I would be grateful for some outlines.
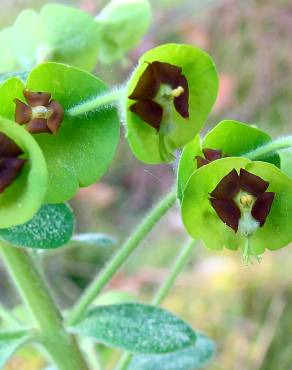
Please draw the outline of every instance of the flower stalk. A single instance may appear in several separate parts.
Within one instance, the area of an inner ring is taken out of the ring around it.
[[[75,338],[66,332],[63,326],[63,322],[62,317],[49,291],[32,259],[27,251],[12,246],[2,242],[0,249],[4,260],[18,290],[31,313],[36,325],[35,336],[38,342],[42,343],[44,347],[57,366],[59,370],[89,370],[77,345]]]

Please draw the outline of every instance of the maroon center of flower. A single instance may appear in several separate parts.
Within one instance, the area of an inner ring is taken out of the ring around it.
[[[62,122],[64,117],[64,110],[62,106],[55,100],[51,100],[51,94],[46,92],[32,92],[28,90],[24,90],[23,94],[27,102],[27,105],[18,99],[15,99],[14,101],[16,105],[15,117],[15,121],[21,125],[26,124],[27,128],[30,133],[50,133],[55,134],[57,133]]]
[[[189,92],[187,79],[182,73],[182,68],[171,64],[157,61],[149,63],[147,67],[141,76],[133,92],[128,98],[137,101],[130,106],[130,110],[137,115],[154,128],[159,131],[164,116],[169,113],[165,105],[173,104],[177,112],[184,118],[189,118]]]
[[[23,153],[23,151],[9,138],[4,134],[0,132],[0,194],[11,184],[12,184],[18,175],[26,161],[27,160],[17,157]]]
[[[197,162],[197,168],[199,168],[210,163],[210,162],[214,161],[223,157],[223,155],[222,150],[213,149],[207,148],[205,148],[202,150],[204,157],[200,156],[196,156],[195,159]]]
[[[236,232],[238,231],[240,220],[244,218],[247,215],[251,215],[253,220],[258,223],[258,226],[262,227],[265,223],[273,202],[275,196],[275,192],[266,192],[266,191],[270,183],[244,169],[240,169],[240,175],[234,168],[230,173],[225,176],[211,193],[210,201],[212,206],[221,220]]]

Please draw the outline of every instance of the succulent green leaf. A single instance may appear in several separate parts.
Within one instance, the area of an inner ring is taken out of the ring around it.
[[[213,359],[216,349],[214,342],[203,334],[197,333],[197,340],[194,346],[172,353],[161,355],[138,355],[134,356],[129,366],[129,370],[195,370],[203,367]]]
[[[73,117],[66,112],[72,107],[78,105],[82,101],[92,98],[107,91],[106,87],[102,81],[88,73],[73,67],[55,63],[44,63],[32,70],[25,85],[12,79],[8,80],[0,86],[0,95],[3,99],[4,104],[0,106],[0,115],[4,115],[10,119],[14,119],[15,104],[12,98],[17,97],[24,102],[23,90],[25,87],[32,91],[42,91],[51,93],[53,99],[57,100],[65,110],[65,118],[57,135],[45,134],[33,135],[42,150],[47,163],[49,176],[48,183],[48,189],[45,202],[49,204],[54,203],[61,203],[72,198],[80,187],[85,187],[95,182],[104,174],[112,160],[119,140],[119,121],[116,109],[109,107],[97,110],[89,114]]]
[[[16,246],[43,249],[51,249],[60,247],[69,242],[73,233],[74,225],[74,216],[72,211],[67,204],[56,204],[54,205],[44,205],[31,220],[24,224],[5,229],[0,229],[0,237]]]
[[[269,186],[267,191],[276,193],[270,212],[263,227],[258,228],[256,232],[249,238],[250,247],[258,254],[262,253],[265,249],[275,250],[285,246],[292,241],[292,231],[289,225],[289,220],[292,216],[292,180],[273,164],[265,162],[252,162],[248,159],[236,157],[230,157],[217,160],[195,171],[188,181],[185,191],[182,203],[182,217],[186,228],[190,234],[195,238],[202,239],[208,248],[219,250],[225,247],[229,249],[236,249],[245,245],[246,238],[237,233],[220,220],[212,206],[209,200],[210,194],[224,176],[234,169],[238,171],[243,168],[269,182]]]
[[[42,30],[38,13],[30,9],[26,9],[20,13],[11,29],[12,29],[12,43],[10,47],[13,51],[19,66],[18,69],[30,69],[38,62],[37,52],[42,42]]]
[[[105,63],[110,63],[122,58],[127,51],[139,44],[139,43],[148,30],[151,22],[151,7],[148,0],[111,0],[95,19],[98,26],[100,45],[98,56],[101,61]]]
[[[128,95],[124,98],[127,99],[124,105],[127,109],[125,113],[127,132],[127,138],[133,152],[139,160],[148,163],[159,163],[173,160],[173,155],[175,150],[182,147],[192,140],[201,129],[216,99],[218,87],[218,79],[216,70],[213,62],[209,55],[200,49],[189,45],[167,44],[150,50],[142,56],[136,69],[128,82],[126,91]],[[178,114],[172,104],[170,108],[172,115],[171,129],[164,137],[164,146],[166,149],[166,154],[162,156],[161,147],[161,135],[157,133],[156,129],[145,122],[136,114],[130,111],[130,106],[135,102],[127,98],[132,93],[149,62],[155,61],[166,63],[182,68],[182,73],[187,79],[189,90],[189,118],[185,119]]]
[[[3,369],[7,362],[11,357],[17,350],[19,348],[26,342],[27,342],[29,338],[26,331],[24,330],[20,330],[18,331],[12,332],[5,331],[7,332],[0,332],[0,368]]]
[[[183,192],[190,177],[197,168],[197,164],[195,158],[197,156],[202,156],[202,148],[220,149],[223,151],[223,155],[232,156],[241,156],[263,145],[272,140],[270,136],[264,132],[256,128],[241,122],[232,120],[223,120],[210,131],[206,135],[202,140],[197,137],[191,142],[185,146],[181,155],[178,170],[178,176],[177,180],[178,184],[178,196],[181,201],[183,197]],[[258,160],[272,163],[279,167],[280,165],[280,158],[277,152],[263,157],[258,159]]]
[[[72,242],[76,242],[80,244],[84,244],[99,247],[111,247],[117,244],[117,239],[112,236],[108,234],[98,233],[85,233],[81,234],[77,234],[72,237]]]
[[[90,310],[84,318],[75,326],[70,329],[75,333],[85,335],[95,338],[97,341],[113,347],[116,347],[133,353],[158,354],[173,352],[192,346],[196,340],[196,333],[184,321],[165,310],[158,307],[134,303],[125,303],[96,307]]]
[[[0,194],[0,228],[5,228],[21,224],[30,220],[42,205],[47,189],[47,169],[45,160],[41,150],[32,136],[21,127],[13,122],[0,117],[0,133],[3,133],[15,142],[24,152],[23,158],[27,159],[27,163],[23,167],[20,174],[14,182]]]
[[[98,41],[98,30],[94,18],[89,14],[81,10],[76,8],[58,4],[47,4],[40,10],[40,21],[43,31],[43,50],[38,49],[39,58],[42,59],[41,53],[44,53],[43,60],[52,60],[58,62],[62,62],[88,70],[92,70],[96,63],[99,46]]]

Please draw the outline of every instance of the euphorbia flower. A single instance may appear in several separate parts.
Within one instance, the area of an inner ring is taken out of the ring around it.
[[[247,262],[251,256],[257,257],[266,249],[275,250],[285,246],[292,241],[292,229],[290,223],[292,216],[292,180],[273,164],[261,161],[253,161],[240,157],[227,157],[212,162],[194,171],[190,177],[185,188],[181,205],[183,222],[190,235],[196,239],[201,239],[208,248],[218,250],[225,247],[231,250],[242,248]]]
[[[20,125],[26,122],[30,132],[39,133],[35,135],[29,135],[39,146],[45,158],[49,176],[45,204],[61,203],[72,198],[80,187],[85,187],[94,183],[104,174],[112,160],[119,140],[120,125],[115,107],[101,107],[86,114],[71,114],[71,110],[87,101],[95,100],[97,96],[105,94],[108,90],[104,83],[95,76],[76,68],[56,63],[41,63],[31,71],[23,81],[17,78],[10,78],[0,85],[0,116],[6,117],[11,121],[17,120]],[[16,126],[27,133],[23,126]],[[64,118],[60,126],[64,110]],[[52,131],[58,133],[51,136]]]
[[[218,124],[202,138],[198,135],[188,144],[184,148],[179,162],[177,179],[178,197],[181,202],[185,188],[189,179],[194,172],[201,167],[209,164],[213,162],[229,156],[233,157],[242,156],[258,147],[271,141],[271,137],[263,131],[251,126],[237,121],[229,120],[225,120]],[[257,159],[272,163],[279,167],[280,165],[280,159],[278,153],[274,153]]]
[[[0,194],[10,185],[11,185],[18,175],[26,161],[27,160],[17,157],[24,153],[15,142],[10,139],[4,134],[0,132]]]
[[[202,127],[216,99],[218,87],[218,79],[213,60],[203,51],[189,45],[167,44],[147,51],[140,59],[137,67],[127,84],[125,96],[126,100],[122,106],[127,129],[127,138],[133,152],[139,160],[148,163],[154,163],[169,162],[175,159],[175,151],[185,145],[192,140]]]
[[[269,213],[275,196],[275,192],[266,192],[266,191],[270,183],[242,168],[241,167],[239,176],[235,168],[223,178],[211,193],[210,202],[221,220],[234,230],[235,232],[239,231],[243,236],[249,236],[256,231],[258,227],[262,227],[265,223],[267,217]]]
[[[177,112],[184,118],[189,118],[189,91],[187,79],[182,73],[182,68],[171,64],[155,61],[149,64],[141,76],[134,90],[129,97],[129,99],[136,100],[137,102],[130,106],[130,110],[141,117],[146,122],[159,131],[163,120],[167,121],[172,118],[170,116],[169,104],[173,104]]]
[[[62,122],[64,117],[64,110],[62,106],[55,100],[51,100],[51,93],[45,92],[33,92],[26,89],[22,92],[28,104],[24,103],[17,98],[14,100],[16,105],[15,116],[15,121],[21,125],[27,124],[27,128],[30,133],[50,133],[55,134],[57,133]]]

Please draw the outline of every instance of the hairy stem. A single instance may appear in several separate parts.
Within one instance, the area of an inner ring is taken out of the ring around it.
[[[196,240],[190,239],[184,246],[179,254],[176,258],[167,278],[162,284],[152,299],[151,304],[156,305],[160,305],[163,301],[173,286],[179,274],[183,269],[187,262],[196,244]]]
[[[36,325],[36,331],[35,336],[39,342],[43,344],[49,354],[57,366],[59,370],[88,370],[87,366],[81,354],[73,336],[69,335],[64,329],[61,315],[49,292],[49,291],[31,257],[26,250],[17,248],[2,242],[0,249],[5,262],[24,301],[29,308]]]
[[[95,97],[89,100],[87,100],[71,108],[67,111],[71,116],[76,116],[88,113],[89,112],[94,111],[101,107],[112,105],[117,103],[120,99],[124,92],[124,88],[115,88],[110,91],[106,92]]]
[[[0,305],[0,316],[4,322],[6,322],[11,327],[17,327],[21,326],[21,324],[15,316],[6,308],[1,304]]]
[[[242,156],[246,157],[252,160],[256,160],[256,159],[273,153],[279,150],[284,149],[292,148],[292,136],[286,136],[288,137],[279,138],[274,140],[267,143],[250,152],[246,153]]]
[[[183,269],[188,260],[196,244],[196,240],[190,239],[185,245],[182,249],[178,256],[177,256],[166,280],[163,282],[151,301],[151,304],[156,305],[160,305],[163,301],[173,286],[179,274]],[[132,355],[131,353],[125,353],[122,357],[115,370],[126,370],[131,361]]]
[[[103,270],[97,276],[89,286],[85,292],[78,301],[68,317],[68,324],[73,325],[80,320],[88,307],[121,266],[131,253],[138,247],[140,243],[151,230],[154,226],[166,212],[176,201],[176,191],[172,191],[164,197],[142,221],[137,227],[133,233]]]

